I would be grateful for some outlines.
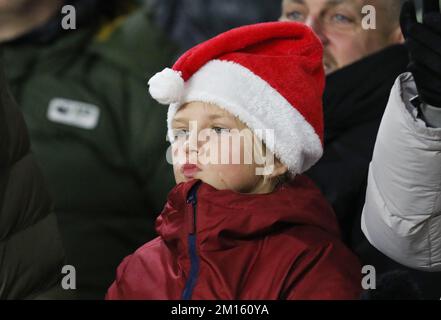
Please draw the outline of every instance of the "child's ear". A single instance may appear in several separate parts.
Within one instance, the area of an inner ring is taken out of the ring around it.
[[[281,163],[280,160],[276,159],[275,158],[274,165],[272,173],[269,175],[272,179],[273,178],[284,175],[288,170],[287,166]]]

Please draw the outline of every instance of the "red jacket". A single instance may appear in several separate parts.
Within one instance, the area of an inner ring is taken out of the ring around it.
[[[283,185],[271,194],[261,195],[246,195],[227,190],[220,191],[198,180],[179,184],[170,193],[166,204],[156,223],[156,227],[159,237],[146,244],[122,262],[117,271],[117,278],[108,291],[106,299],[269,299],[357,299],[361,290],[361,267],[357,259],[340,241],[336,219],[331,208],[318,190],[308,178],[299,175],[292,183]]]

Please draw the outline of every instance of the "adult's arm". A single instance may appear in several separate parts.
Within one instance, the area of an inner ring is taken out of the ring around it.
[[[365,204],[362,216],[362,229],[371,244],[390,258],[406,266],[425,271],[441,271],[441,129],[432,127],[422,119],[422,111],[410,101],[418,94],[415,83],[411,74],[407,73],[400,76],[393,87],[388,105],[381,124],[377,139],[369,173]]]
[[[369,174],[365,205],[362,218],[362,229],[372,245],[394,260],[406,266],[426,271],[441,271],[441,115],[441,14],[438,0],[423,0],[423,23],[417,23],[414,3],[410,1],[404,4],[401,16],[401,26],[410,55],[409,74],[400,76],[393,88],[388,106],[379,131]]]

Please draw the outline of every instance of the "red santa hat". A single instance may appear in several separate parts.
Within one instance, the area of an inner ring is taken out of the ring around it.
[[[286,165],[291,173],[300,174],[307,170],[317,162],[323,153],[323,123],[322,96],[325,82],[322,58],[322,46],[319,40],[307,26],[293,22],[271,22],[242,27],[231,30],[205,42],[191,49],[181,56],[172,69],[168,68],[157,74],[149,80],[149,92],[160,104],[169,104],[168,119],[169,137],[172,142],[171,123],[179,108],[186,103],[197,101],[215,104],[239,118],[265,142],[265,136],[261,133],[266,129],[274,130],[274,140],[270,149],[282,163]]]

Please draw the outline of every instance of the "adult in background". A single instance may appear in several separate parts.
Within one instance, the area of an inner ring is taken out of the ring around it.
[[[161,67],[169,64],[175,53],[151,22],[151,14],[131,1],[77,0],[0,0],[0,42],[3,49],[6,77],[28,126],[34,152],[45,177],[54,202],[54,210],[57,216],[68,263],[76,268],[76,290],[69,292],[82,299],[98,299],[103,297],[114,276],[114,271],[121,260],[139,246],[155,236],[154,223],[173,181],[165,156],[167,148],[165,115],[166,111],[147,96],[146,80]],[[63,5],[73,5],[76,10],[76,30],[63,30],[61,21],[65,15],[60,12]]]
[[[339,220],[345,241],[359,256],[365,265],[373,265],[376,269],[378,290],[367,291],[365,297],[372,299],[431,298],[439,299],[441,278],[441,274],[416,271],[394,261],[370,244],[361,229],[361,216],[365,202],[368,172],[380,124],[393,86],[398,76],[406,72],[409,60],[400,25],[401,0],[382,1],[378,0],[284,0],[282,18],[305,23],[313,28],[322,41],[324,48],[324,64],[328,74],[324,97],[325,133],[325,146],[324,155],[320,162],[307,173],[318,185],[333,206]],[[362,22],[364,15],[361,10],[368,4],[376,8],[376,29],[364,29]]]
[[[324,47],[324,64],[327,75],[324,102],[325,127],[324,156],[307,174],[313,179],[333,206],[339,220],[345,242],[355,250],[363,239],[359,222],[365,198],[367,175],[379,126],[387,103],[391,88],[396,78],[405,71],[408,63],[408,52],[402,44],[403,40],[399,22],[401,0],[344,0],[340,1],[326,0],[284,0],[281,20],[297,21],[309,25],[316,33],[321,40]],[[364,29],[362,21],[365,16],[361,11],[365,5],[372,5],[376,10],[376,29]]]
[[[362,220],[362,230],[374,247],[391,259],[382,259],[388,263],[381,268],[408,270],[420,287],[423,297],[439,300],[441,293],[441,223],[440,215],[441,207],[440,199],[441,173],[441,14],[438,0],[423,0],[423,18],[421,22],[417,22],[415,6],[412,2],[408,2],[403,6],[401,24],[410,56],[409,72],[400,76],[394,85],[386,111],[381,124],[369,173],[369,180]],[[367,258],[378,266],[378,254]],[[377,292],[372,291],[374,298]]]

